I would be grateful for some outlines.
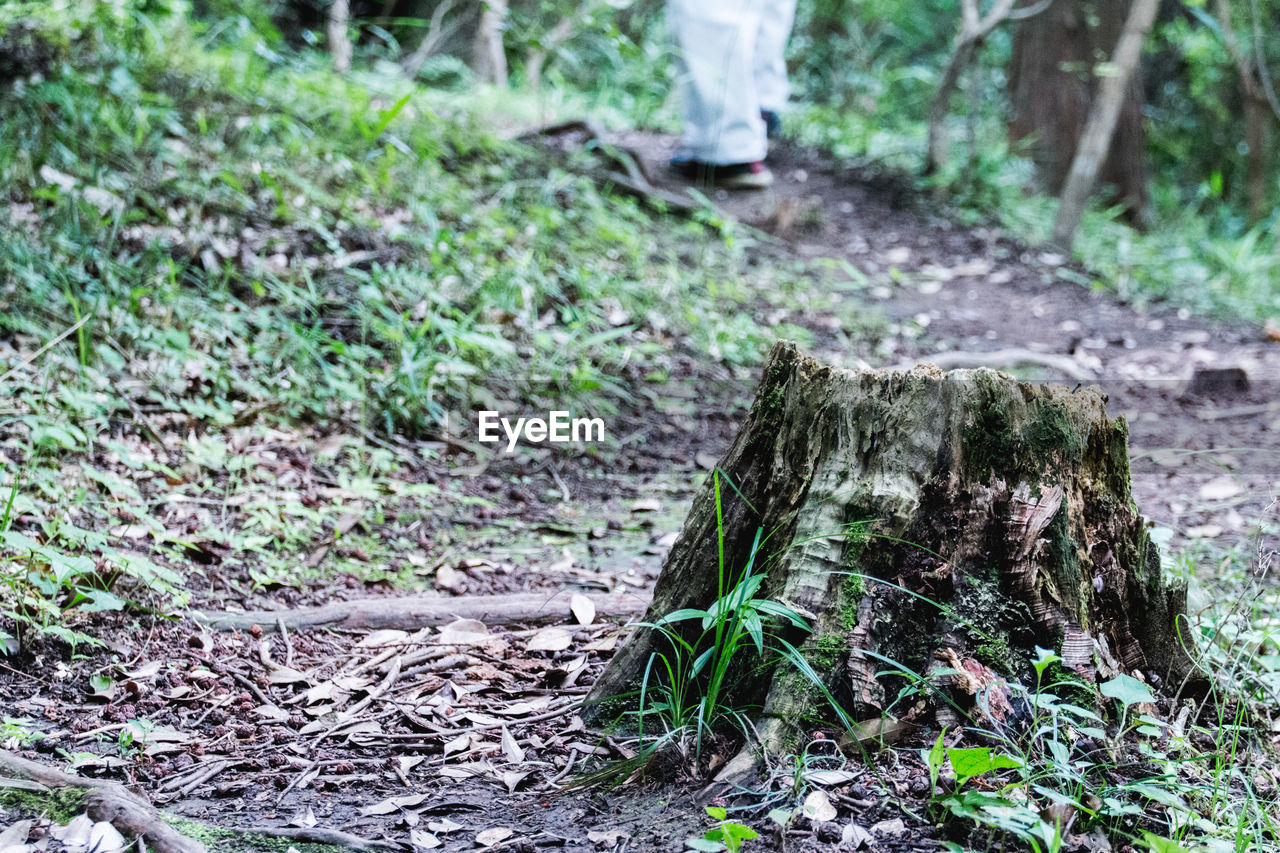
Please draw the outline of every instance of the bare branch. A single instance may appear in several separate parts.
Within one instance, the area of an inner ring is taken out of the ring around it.
[[[455,24],[444,25],[444,17],[454,8],[455,0],[443,0],[434,7],[425,35],[414,52],[403,61],[402,66],[405,74],[411,79],[415,78],[428,58],[434,55],[439,46],[456,28]]]

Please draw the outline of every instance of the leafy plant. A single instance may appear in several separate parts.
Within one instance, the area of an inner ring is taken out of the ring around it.
[[[757,529],[746,566],[736,573],[726,564],[721,474],[717,468],[712,475],[717,524],[717,597],[707,609],[691,608],[675,610],[654,623],[639,623],[654,630],[669,644],[669,653],[653,652],[646,665],[640,691],[638,717],[640,731],[644,733],[646,714],[661,720],[665,740],[677,744],[683,753],[692,736],[695,756],[701,752],[704,737],[714,732],[724,719],[734,719],[745,729],[741,711],[725,701],[733,674],[749,667],[747,652],[756,652],[750,659],[757,665],[768,665],[784,658],[799,659],[798,652],[767,627],[766,620],[775,618],[803,631],[811,630],[805,619],[791,607],[757,596],[768,575],[757,568],[763,531]],[[698,624],[697,633],[688,639],[678,626],[689,621]]]
[[[730,853],[738,853],[745,842],[759,837],[758,833],[747,825],[728,819],[726,809],[718,806],[707,806],[705,812],[719,824],[710,829],[699,838],[691,838],[686,841],[686,846],[707,853],[724,850]]]

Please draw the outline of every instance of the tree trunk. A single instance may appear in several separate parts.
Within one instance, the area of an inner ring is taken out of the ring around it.
[[[1131,3],[1120,0],[1055,0],[1045,11],[1020,23],[1015,34],[1009,74],[1011,113],[1008,130],[1012,142],[1030,140],[1030,153],[1036,164],[1039,181],[1047,193],[1059,196],[1076,153],[1099,81],[1098,66],[1108,61],[1113,54]],[[1145,137],[1141,112],[1142,104],[1140,80],[1135,76],[1126,90],[1117,124],[1100,176],[1102,181],[1114,187],[1130,221],[1141,222],[1147,205]]]
[[[350,7],[349,0],[332,0],[327,10],[327,24],[329,47],[331,52],[334,70],[339,74],[345,74],[350,71],[352,56],[352,46],[348,31],[350,16]]]
[[[951,98],[957,88],[962,74],[969,65],[987,37],[1012,12],[1015,0],[998,0],[984,19],[979,17],[977,0],[962,0],[960,29],[952,48],[952,53],[933,99],[930,104],[928,119],[928,151],[926,159],[925,174],[933,174],[945,167],[948,157],[949,144],[946,132],[946,124]]]
[[[1092,192],[1113,137],[1131,80],[1139,63],[1143,42],[1155,19],[1160,0],[1134,0],[1110,65],[1110,72],[1103,77],[1093,104],[1062,192],[1053,228],[1053,241],[1068,250],[1073,241],[1089,196]]]
[[[474,38],[473,47],[472,70],[480,82],[505,87],[508,80],[508,71],[502,35],[508,12],[508,0],[482,0],[483,8]]]
[[[1006,679],[1028,679],[1034,646],[1059,650],[1063,667],[1087,682],[1135,671],[1152,681],[1185,675],[1190,664],[1178,641],[1175,622],[1185,611],[1185,591],[1163,584],[1159,555],[1131,498],[1125,421],[1106,417],[1104,396],[1094,390],[1024,383],[988,369],[942,372],[930,365],[906,371],[852,371],[824,366],[783,342],[773,349],[748,418],[719,467],[734,488],[722,487],[724,565],[740,571],[751,556],[757,529],[766,543],[754,559],[768,574],[760,595],[790,606],[805,616],[812,630],[780,634],[800,648],[850,719],[879,714],[904,680],[879,674],[888,659],[922,675],[940,660],[980,663]],[[656,584],[648,624],[680,608],[707,608],[717,596],[718,526],[713,484],[701,488]],[[766,744],[781,744],[789,722],[834,717],[819,693],[791,664],[744,661],[729,700],[738,708],[762,708],[761,736]],[[623,644],[592,690],[597,723],[627,709],[624,697],[639,687],[652,655],[668,648],[652,628],[640,628]]]

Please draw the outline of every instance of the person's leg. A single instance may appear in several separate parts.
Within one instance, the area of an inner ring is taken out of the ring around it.
[[[789,94],[789,87],[785,58],[785,49],[793,24],[797,0],[761,0],[761,21],[755,46],[753,72],[758,100],[770,138],[776,136],[780,128],[780,116],[786,107]]]
[[[759,32],[761,0],[669,0],[668,11],[679,59],[678,82],[685,119],[681,157],[709,164],[740,164],[762,161],[766,152],[765,129],[754,87],[753,62]]]

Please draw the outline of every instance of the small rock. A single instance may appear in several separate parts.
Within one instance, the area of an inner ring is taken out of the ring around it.
[[[1245,393],[1250,389],[1246,371],[1238,367],[1228,367],[1226,368],[1200,368],[1194,371],[1186,392],[1191,395],[1214,398],[1229,397]]]

